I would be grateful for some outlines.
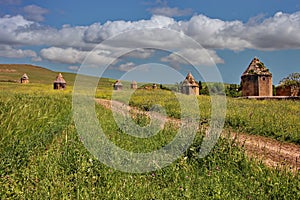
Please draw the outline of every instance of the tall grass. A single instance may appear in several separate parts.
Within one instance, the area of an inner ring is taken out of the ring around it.
[[[298,173],[293,175],[286,171],[267,168],[261,164],[248,159],[242,149],[227,139],[221,139],[210,154],[202,160],[197,157],[203,133],[197,133],[195,140],[189,150],[170,166],[157,171],[141,174],[131,174],[117,171],[102,164],[86,150],[77,134],[72,120],[71,105],[71,95],[63,90],[48,94],[44,92],[28,93],[0,93],[0,193],[1,199],[297,199],[300,195],[300,178]],[[100,123],[111,140],[124,149],[138,152],[152,150],[161,147],[174,136],[173,127],[168,127],[158,136],[149,142],[139,140],[128,136],[120,131],[114,122],[111,112],[98,105],[96,109]],[[137,123],[144,123],[143,119]]]
[[[300,123],[299,119],[300,113],[300,101],[286,100],[262,100],[236,99],[227,97],[227,108],[225,122],[225,127],[232,129],[233,131],[237,131],[265,136],[274,138],[278,140],[292,142],[300,145]],[[153,105],[157,104],[161,105],[166,109],[166,113],[171,117],[180,118],[180,114],[181,112],[178,100],[172,91],[156,90],[136,90],[130,98],[129,105],[148,111]],[[200,117],[201,123],[210,121],[211,115],[211,97],[202,95],[197,97],[199,103]],[[123,91],[121,92],[115,92],[113,96],[114,100],[126,102],[125,97],[128,91]]]

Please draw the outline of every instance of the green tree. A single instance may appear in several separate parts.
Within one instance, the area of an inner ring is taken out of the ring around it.
[[[300,73],[293,73],[289,75],[285,78],[280,81],[280,84],[286,86],[300,86]]]
[[[235,97],[239,97],[241,96],[240,85],[236,84],[230,84],[228,85],[227,85],[225,90],[226,96]]]

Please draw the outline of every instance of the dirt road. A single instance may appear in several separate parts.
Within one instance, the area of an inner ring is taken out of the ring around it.
[[[260,160],[266,165],[272,167],[276,167],[291,170],[296,172],[300,170],[300,147],[299,145],[283,142],[278,141],[274,139],[261,136],[248,134],[244,133],[233,133],[231,132],[229,137],[233,140],[235,140],[238,145],[244,146],[246,152],[248,156],[256,158],[260,161]],[[114,101],[113,102],[113,108],[111,105],[112,101],[103,99],[96,99],[96,102],[103,106],[107,109],[113,109],[119,112],[124,112],[129,110],[133,110],[136,112],[142,112],[135,108],[132,108],[120,102]],[[178,119],[168,118],[167,121],[171,121],[179,124],[180,122]],[[229,130],[224,130],[224,138],[226,134],[225,132],[230,132]]]

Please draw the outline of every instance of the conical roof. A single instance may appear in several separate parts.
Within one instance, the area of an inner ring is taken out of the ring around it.
[[[55,81],[53,82],[56,83],[66,83],[66,82],[63,77],[61,73],[59,73],[58,76],[57,76]]]
[[[186,77],[187,78],[183,81],[183,85],[187,85],[198,86],[198,84],[195,80],[192,74],[190,73],[192,72],[189,72]]]
[[[269,69],[266,68],[266,67],[258,58],[254,57],[254,58],[251,62],[248,67],[242,75],[242,76],[251,75],[265,75],[272,76],[272,75],[269,70]]]
[[[122,86],[122,82],[121,84],[120,80],[118,80],[113,84],[116,85]]]
[[[26,73],[25,72],[21,78],[23,80],[28,80],[29,79]]]

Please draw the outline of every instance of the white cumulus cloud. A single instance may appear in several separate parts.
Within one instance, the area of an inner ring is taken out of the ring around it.
[[[149,9],[150,12],[155,15],[161,15],[169,17],[173,17],[186,16],[191,15],[193,11],[191,10],[193,9],[180,9],[177,7],[173,7],[173,8],[166,6],[162,6],[164,7],[157,7]]]
[[[133,62],[129,62],[127,63],[122,64],[117,68],[121,71],[126,71],[124,72],[129,71],[135,67],[135,64]]]
[[[36,58],[37,56],[36,52],[35,52],[31,50],[16,49],[11,47],[12,46],[4,45],[0,45],[0,57],[15,58],[23,58],[27,57]]]
[[[68,69],[75,71],[79,70],[79,66],[69,66]]]
[[[185,64],[197,66],[201,65],[210,66],[214,63],[224,63],[224,60],[223,60],[217,55],[215,51],[203,49],[197,49],[187,48],[174,53],[172,53],[165,57],[161,58],[161,61],[166,62],[168,62],[175,66],[179,63],[181,64]]]
[[[87,54],[88,52],[79,51],[79,50],[72,48],[67,48],[65,49],[57,47],[49,47],[51,48],[46,48],[41,50],[40,53],[41,57],[44,59],[56,62],[72,64],[79,63],[81,63]]]
[[[124,49],[137,48],[141,49],[153,46],[164,49],[176,49],[190,59],[199,54],[199,51],[186,45],[183,40],[179,39],[174,40],[175,36],[163,30],[173,30],[178,35],[189,36],[200,44],[206,49],[216,63],[220,63],[224,62],[215,52],[219,49],[226,49],[240,51],[245,49],[268,50],[295,49],[300,49],[300,11],[290,14],[279,12],[268,18],[257,20],[250,19],[247,23],[238,20],[226,21],[219,19],[213,19],[203,15],[197,15],[192,17],[188,20],[176,20],[168,16],[155,15],[146,20],[128,21],[121,20],[115,21],[108,21],[102,24],[96,23],[84,26],[77,26],[65,25],[60,28],[49,27],[41,24],[42,18],[47,11],[39,11],[38,7],[33,7],[32,13],[36,12],[35,19],[30,19],[20,15],[12,16],[7,15],[0,18],[0,45],[6,46],[6,54],[2,48],[1,57],[11,57],[14,51],[16,57],[31,57],[35,59],[46,59],[51,61],[72,64],[76,64],[81,63],[86,56],[96,45],[110,38],[115,37],[119,34],[128,32],[123,38],[119,37],[118,41],[107,46],[101,52],[99,49],[95,52],[91,53],[90,57],[93,62],[105,63],[114,58],[113,52],[117,49]],[[148,58],[153,55],[154,51],[146,51],[142,50],[133,52],[127,55],[133,58]],[[39,55],[34,55],[35,52],[31,50],[25,50],[29,46],[43,47]],[[162,59],[165,61],[172,62],[177,62],[177,59],[172,54]],[[206,63],[207,59],[198,57],[196,62],[201,62]],[[154,30],[151,32],[143,30],[150,28]]]
[[[40,21],[44,21],[44,15],[48,13],[49,11],[47,9],[40,7],[36,5],[29,5],[25,7],[24,6],[23,10],[27,19],[40,22]]]

